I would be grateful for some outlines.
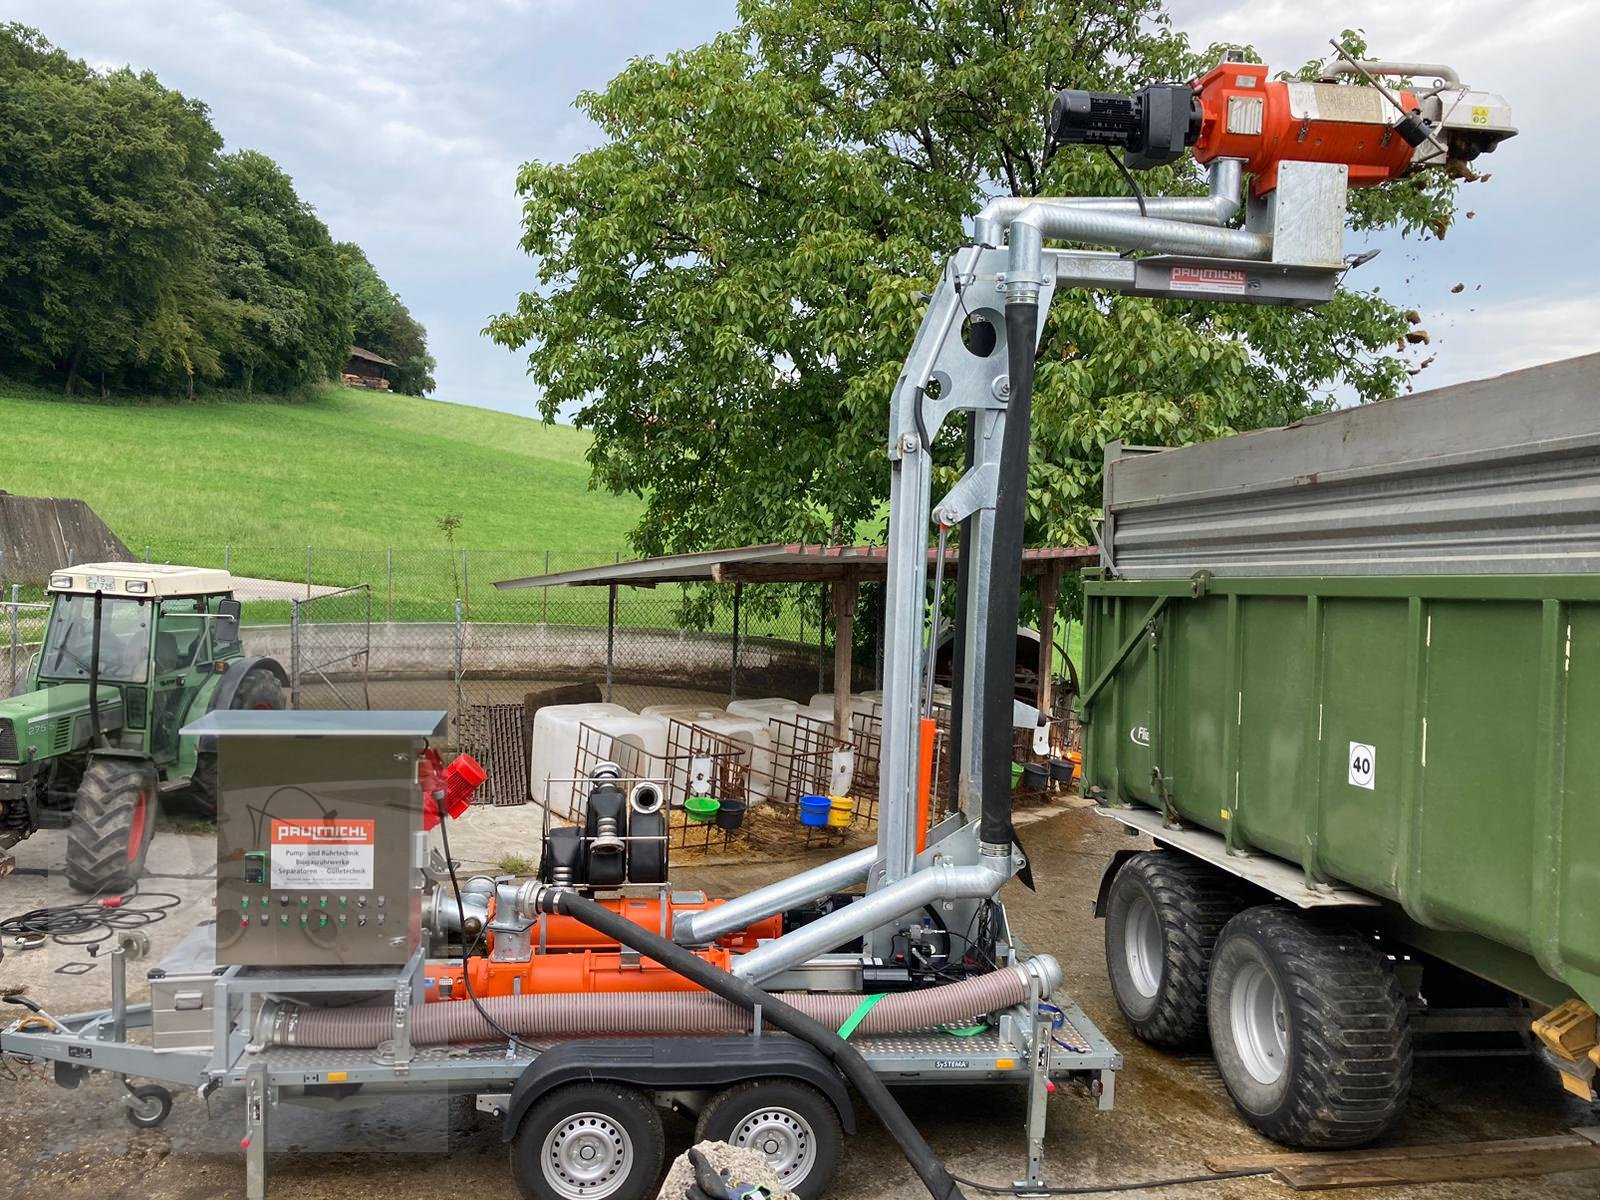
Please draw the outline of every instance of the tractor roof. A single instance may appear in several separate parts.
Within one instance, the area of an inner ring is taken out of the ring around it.
[[[163,597],[207,595],[232,591],[232,576],[225,570],[177,565],[130,562],[103,562],[75,565],[52,572],[48,590],[54,593],[91,593],[99,591],[107,595],[145,596]]]

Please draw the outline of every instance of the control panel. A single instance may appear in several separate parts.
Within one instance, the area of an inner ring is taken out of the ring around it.
[[[343,730],[315,735],[317,713],[295,713],[308,730],[283,737],[242,733],[218,738],[219,781],[216,962],[227,965],[284,967],[402,965],[420,944],[422,876],[417,860],[422,830],[422,799],[416,780],[416,760],[423,743],[421,736]],[[338,714],[342,716],[428,716],[428,714]],[[238,717],[280,715],[240,713]]]

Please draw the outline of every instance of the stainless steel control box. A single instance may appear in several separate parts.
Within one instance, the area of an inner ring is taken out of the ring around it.
[[[216,739],[219,775],[216,899],[216,963],[223,965],[287,967],[403,965],[421,941],[422,798],[417,782],[417,758],[429,738],[443,730],[443,712],[296,712],[232,711],[209,713],[184,731]]]

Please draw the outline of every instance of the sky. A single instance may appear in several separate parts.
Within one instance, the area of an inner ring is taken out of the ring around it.
[[[734,23],[733,0],[281,0],[268,6],[239,0],[3,0],[0,18],[36,26],[54,43],[100,67],[132,64],[206,104],[229,149],[254,148],[276,159],[340,240],[356,241],[429,331],[440,398],[534,416],[538,397],[522,358],[490,343],[479,331],[535,282],[532,264],[518,247],[520,208],[513,181],[520,162],[567,160],[598,141],[597,130],[572,107],[579,91],[600,88],[630,60],[698,44]],[[1382,253],[1350,279],[1420,312],[1435,360],[1417,384],[1434,386],[1600,349],[1600,240],[1590,215],[1599,178],[1588,104],[1579,100],[1600,36],[1600,0],[1529,0],[1510,9],[1498,0],[1455,0],[1429,8],[1425,18],[1391,0],[1341,0],[1336,11],[1299,0],[1169,0],[1175,24],[1197,44],[1248,42],[1274,67],[1289,68],[1321,56],[1342,28],[1361,28],[1377,56],[1449,62],[1470,86],[1506,95],[1522,133],[1479,162],[1495,178],[1463,188],[1462,205],[1476,216],[1459,220],[1442,243],[1373,239]]]

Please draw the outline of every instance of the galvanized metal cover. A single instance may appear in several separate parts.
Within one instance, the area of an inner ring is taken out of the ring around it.
[[[1124,578],[1182,578],[1204,569],[1219,575],[1567,574],[1600,572],[1600,355],[1590,355],[1398,399],[1333,412],[1286,426],[1171,450],[1107,445],[1102,565]]]
[[[179,731],[186,736],[212,734],[224,736],[304,737],[360,737],[383,736],[430,737],[442,734],[446,715],[443,711],[335,710],[219,710],[205,714]]]

